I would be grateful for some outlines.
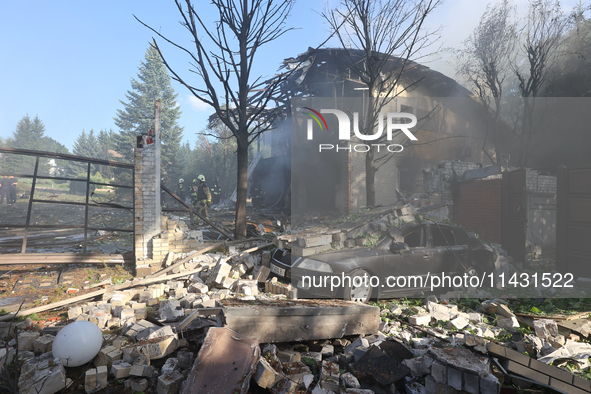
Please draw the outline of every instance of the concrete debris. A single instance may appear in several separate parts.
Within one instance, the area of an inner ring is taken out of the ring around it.
[[[18,384],[19,393],[28,394],[51,394],[62,390],[66,385],[66,380],[65,369],[62,365],[59,360],[54,358],[52,353],[48,352],[38,357],[27,360],[21,368]]]
[[[569,393],[591,393],[591,384],[580,376],[555,366],[568,360],[579,372],[590,366],[591,346],[574,340],[591,333],[591,322],[585,318],[557,322],[552,319],[523,319],[523,315],[513,313],[504,299],[493,299],[484,291],[473,291],[483,301],[473,306],[477,310],[465,310],[452,303],[460,299],[459,291],[428,297],[417,306],[401,300],[378,307],[355,304],[355,312],[338,312],[336,304],[304,307],[300,314],[295,290],[270,272],[271,253],[252,255],[233,245],[229,254],[213,253],[192,256],[183,251],[167,252],[168,266],[181,273],[174,278],[125,290],[107,291],[99,300],[71,306],[67,311],[68,321],[89,321],[106,331],[102,347],[79,384],[88,393],[100,392],[117,381],[133,392],[156,390],[158,394],[234,392],[247,393],[252,383],[271,393],[418,393],[498,393],[505,381],[501,370],[491,362],[491,357],[498,359],[504,369],[518,378],[506,381],[523,386],[529,380]],[[0,323],[0,365],[13,361],[17,345],[22,366],[19,393],[56,393],[68,385],[63,366],[52,357],[53,340],[61,325],[42,334],[31,328],[33,321],[23,321],[17,339],[10,325]],[[320,234],[297,234],[276,236],[275,244],[304,255],[326,247],[333,249],[347,247],[347,240],[354,244],[367,235],[382,233],[403,220],[414,220],[415,209],[409,204],[351,230]],[[212,327],[198,316],[218,317],[225,327]],[[188,349],[189,342],[203,343],[197,355]],[[256,302],[269,301],[274,306],[256,309]],[[523,334],[519,323],[528,325],[534,330],[529,334]],[[202,240],[203,234],[195,234],[191,241]],[[291,303],[288,309],[278,305],[283,301]],[[183,264],[175,266],[176,261],[187,259]],[[498,268],[508,267],[500,260]]]

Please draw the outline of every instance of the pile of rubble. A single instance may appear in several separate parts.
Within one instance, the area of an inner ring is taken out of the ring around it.
[[[328,312],[337,302],[318,303],[304,315],[320,317],[314,323],[296,318],[280,306],[295,304],[293,288],[270,276],[270,252],[248,245],[246,251],[229,246],[227,253],[177,254],[166,263],[169,276],[154,276],[105,289],[99,299],[68,307],[66,321],[38,332],[34,330],[30,319],[14,324],[0,322],[0,371],[16,360],[20,367],[19,392],[51,394],[62,390],[96,392],[117,385],[135,392],[166,394],[208,392],[246,393],[252,385],[276,394],[302,393],[325,394],[346,392],[355,394],[388,393],[497,393],[506,382],[525,388],[535,384],[574,394],[591,393],[591,383],[581,376],[551,365],[567,359],[576,362],[580,372],[588,368],[591,346],[578,340],[591,334],[591,322],[585,317],[575,324],[558,323],[551,319],[524,318],[513,313],[505,299],[492,299],[485,291],[471,290],[471,298],[482,300],[476,310],[465,310],[452,303],[462,296],[454,292],[412,303],[382,303],[380,308],[352,303],[351,311],[341,332],[340,317]],[[55,336],[65,325],[87,320],[103,330],[103,344],[85,368],[83,381],[68,375],[67,361],[54,356],[52,347]],[[384,233],[391,224],[399,224],[409,212],[393,210],[386,217],[327,235],[301,234],[293,239],[302,250],[322,247],[321,242],[347,247],[347,241],[362,239],[370,232]],[[232,331],[236,326],[221,327],[232,310],[241,309],[240,302],[253,304],[249,320],[234,316],[237,322],[247,325],[266,318],[253,307],[264,302],[264,310],[276,308],[266,324],[282,332],[282,336],[265,335],[252,325],[248,336]],[[311,325],[324,319],[326,327],[340,325],[329,337],[317,336],[324,331]],[[375,321],[369,325],[361,308],[375,309]],[[351,335],[362,331],[346,331],[354,326],[366,328],[362,335]],[[284,236],[275,238],[277,243],[291,242]]]
[[[103,346],[84,373],[84,383],[75,383],[66,376],[67,369],[52,354],[52,341],[60,326],[42,332],[26,331],[9,341],[0,356],[10,364],[18,345],[21,366],[19,388],[22,393],[53,393],[76,384],[87,393],[94,393],[116,383],[135,392],[155,392],[161,394],[211,392],[202,388],[209,384],[217,392],[247,392],[251,384],[276,394],[304,392],[323,394],[344,392],[356,394],[387,393],[499,393],[501,386],[507,383],[527,388],[534,384],[551,387],[566,393],[591,393],[590,381],[549,364],[567,358],[578,362],[581,368],[588,367],[591,346],[577,340],[591,332],[591,323],[580,324],[576,336],[551,319],[527,320],[533,330],[520,329],[520,317],[513,314],[504,299],[484,300],[476,311],[467,312],[450,303],[458,294],[443,294],[440,302],[432,295],[419,305],[389,303],[381,305],[379,330],[369,335],[267,344],[243,337],[228,328],[214,328],[212,323],[197,317],[189,323],[191,327],[199,327],[202,336],[187,337],[184,322],[198,309],[202,315],[219,315],[222,299],[235,296],[244,300],[288,300],[284,297],[261,294],[263,284],[235,283],[233,288],[250,288],[254,295],[237,295],[223,286],[230,272],[219,262],[202,265],[210,267],[208,275],[195,275],[132,291],[115,292],[106,296],[104,301],[92,302],[70,308],[68,314],[71,321],[88,320],[110,331],[103,335]],[[202,343],[199,353],[189,350],[196,344]],[[32,323],[25,321],[17,324],[22,330]],[[238,371],[243,379],[229,378]],[[213,365],[217,382],[211,382]],[[231,359],[225,360],[221,354],[231,354]]]
[[[376,241],[386,236],[389,228],[393,226],[398,227],[406,223],[414,222],[417,210],[409,204],[405,204],[386,211],[374,218],[348,228],[339,229],[317,228],[313,230],[295,230],[291,234],[275,236],[274,245],[281,249],[290,249],[292,254],[296,256],[304,257],[332,250],[348,248],[369,246],[372,240]]]

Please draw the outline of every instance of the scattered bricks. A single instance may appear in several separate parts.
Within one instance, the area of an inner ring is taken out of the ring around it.
[[[485,339],[475,335],[469,334],[465,334],[464,339],[465,345],[473,347],[474,346],[485,346],[488,341],[485,340]]]
[[[465,317],[459,316],[449,321],[448,325],[448,329],[452,329],[454,328],[460,330],[464,328],[469,325],[469,322],[464,318]]]
[[[178,300],[169,300],[168,302],[161,304],[159,311],[159,315],[161,320],[170,321],[175,321],[179,318],[184,317],[184,312]]]
[[[488,374],[480,377],[480,394],[486,394],[490,393],[492,394],[496,394],[500,392],[500,383],[498,379],[492,374]]]
[[[263,251],[262,256],[262,266],[267,267],[271,266],[270,265],[271,256],[271,252],[269,251]]]
[[[358,238],[356,239],[355,240],[355,246],[366,246],[367,242],[367,239],[365,238]]]
[[[468,313],[469,321],[471,323],[477,324],[483,322],[482,315],[479,313],[475,313],[475,312],[473,313]]]
[[[178,369],[179,360],[176,358],[172,357],[167,359],[165,363],[162,367],[161,370],[161,374],[169,374]]]
[[[496,313],[499,317],[500,316],[507,318],[515,317],[515,316],[507,306],[503,304],[498,304],[496,308]]]
[[[19,351],[33,351],[33,342],[39,338],[40,337],[40,333],[36,332],[24,332],[19,335],[18,340],[18,347]]]
[[[309,358],[314,360],[318,362],[322,362],[322,353],[318,352],[305,352],[301,353],[301,355],[302,358]]]
[[[423,362],[423,357],[422,356],[403,360],[402,364],[406,366],[410,369],[410,372],[413,377],[420,377],[425,375],[428,374],[428,370],[424,367]]]
[[[97,391],[96,388],[97,384],[97,373],[95,368],[91,368],[86,371],[85,376],[85,389],[86,393],[93,393]]]
[[[275,386],[276,382],[280,380],[280,376],[270,365],[265,358],[261,357],[258,362],[256,371],[253,377],[254,381],[262,388],[267,388],[269,389]]]
[[[417,382],[412,382],[405,385],[405,390],[406,394],[425,394],[425,386]]]
[[[150,265],[146,264],[141,264],[143,265],[136,265],[136,276],[139,277],[143,277],[148,276],[152,274],[152,269]]]
[[[156,343],[150,343],[143,346],[144,351],[147,353],[151,360],[159,359],[164,357],[173,352],[179,347],[179,342],[175,335],[175,337],[171,337],[165,338]]]
[[[120,312],[120,316],[121,321],[127,321],[127,320],[135,317],[135,313],[134,309],[130,308],[123,308]]]
[[[358,337],[358,338],[346,347],[343,352],[345,353],[352,352],[358,347],[363,347],[368,348],[369,346],[369,342],[366,338],[360,337]]]
[[[301,354],[298,352],[291,351],[285,350],[282,351],[280,350],[277,351],[277,356],[282,363],[291,362],[301,361]]]
[[[179,368],[184,369],[191,369],[193,364],[194,358],[194,353],[183,349],[184,350],[179,350],[177,353],[178,364]]]
[[[534,321],[534,328],[536,336],[540,337],[540,338],[549,340],[559,335],[558,331],[558,327],[555,321],[551,319],[539,319]]]
[[[52,345],[55,338],[53,335],[44,335],[33,341],[32,346],[33,346],[33,350],[37,355],[42,354],[48,352],[52,350]]]
[[[348,372],[343,374],[342,374],[340,378],[343,384],[346,388],[353,388],[358,389],[361,387],[359,382],[357,378],[350,373]]]
[[[202,283],[192,283],[188,288],[188,293],[204,294],[208,292],[209,290],[208,286]]]
[[[451,306],[439,304],[435,302],[427,301],[427,308],[434,319],[439,320],[443,320],[448,321],[453,319],[458,313],[457,305]]]
[[[330,344],[324,344],[322,347],[321,352],[323,357],[332,357],[334,354],[334,346]]]
[[[463,390],[471,394],[479,394],[479,376],[475,374],[464,372],[463,377]]]
[[[139,293],[139,302],[142,303],[147,303],[147,302],[151,297],[152,299],[152,292],[150,291],[143,291]]]
[[[134,309],[134,318],[137,320],[135,321],[145,319],[147,316],[147,308],[137,308],[139,309]]]
[[[96,369],[96,385],[97,391],[106,388],[108,384],[108,370],[106,366],[98,366]]]
[[[100,366],[104,366],[108,365],[108,354],[114,351],[118,351],[119,350],[112,346],[107,346],[103,348],[102,348],[97,355],[94,360],[94,364],[96,367]]]
[[[353,239],[347,239],[344,244],[345,247],[347,248],[351,248],[355,246],[355,240]]]
[[[53,359],[53,354],[49,352],[38,357],[27,360],[22,366],[18,380],[18,390],[11,391],[23,394],[49,394],[58,392],[65,388],[66,384],[66,379],[65,369],[58,359]]]
[[[319,235],[317,236],[305,237],[301,237],[297,239],[298,245],[303,248],[307,248],[320,246],[329,245],[332,241],[332,235]]]
[[[292,255],[300,257],[305,257],[328,251],[332,249],[332,247],[329,242],[329,244],[328,245],[324,245],[320,246],[304,248],[293,245],[291,249],[292,253]]]
[[[447,373],[446,366],[441,363],[434,361],[431,365],[431,375],[437,383],[439,383],[446,384],[447,380]]]
[[[157,298],[151,298],[147,300],[146,303],[147,306],[154,306],[158,305],[159,302]]]
[[[130,387],[133,393],[134,392],[145,392],[145,391],[148,387],[149,383],[147,379],[139,377],[135,377],[137,378],[130,379]]]
[[[144,371],[148,366],[143,364],[134,364],[131,368],[129,374],[131,376],[141,377],[145,376]]]
[[[412,316],[409,317],[409,323],[416,325],[422,325],[420,326],[428,325],[431,321],[431,315],[427,313],[421,313],[423,314],[419,314]]]
[[[116,360],[118,361],[114,361],[110,371],[111,371],[111,375],[113,375],[115,379],[123,379],[129,377],[131,369],[132,369],[132,365],[123,361],[124,360]]]
[[[506,329],[517,328],[519,327],[519,323],[516,318],[517,317],[511,317],[507,318],[499,318],[497,321],[497,327]]]
[[[224,261],[220,260],[213,269],[206,282],[207,284],[212,283],[214,283],[215,278],[219,276],[220,277],[225,277],[229,275],[232,268],[232,266]]]
[[[459,370],[455,368],[448,366],[447,369],[447,384],[452,387],[459,391],[460,389],[461,391],[463,386],[462,379],[462,372]]]
[[[120,293],[117,293],[113,295],[113,296],[110,300],[111,305],[114,306],[121,306],[125,305],[126,300],[127,301],[124,294]]]
[[[425,394],[440,394],[440,393],[437,388],[438,383],[437,383],[431,375],[429,375],[425,377]],[[441,393],[441,394],[445,394],[445,390],[444,389]]]
[[[179,371],[174,371],[171,373],[162,375],[158,378],[157,389],[157,394],[176,394],[180,392],[181,384],[184,379],[183,375]]]
[[[82,308],[80,307],[73,307],[68,309],[68,319],[74,319],[81,315],[82,313]]]
[[[114,349],[116,350],[113,350],[107,354],[106,353],[107,363],[107,367],[110,369],[114,361],[121,360],[122,358],[122,351],[118,349]]]
[[[254,271],[253,278],[255,280],[259,283],[264,283],[268,278],[271,272],[270,270],[271,269],[266,266],[260,266]]]

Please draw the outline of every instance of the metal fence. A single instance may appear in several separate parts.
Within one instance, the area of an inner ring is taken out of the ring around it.
[[[134,179],[133,164],[84,157],[66,154],[0,147],[0,177],[11,177],[32,182],[26,208],[22,207],[20,216],[11,219],[6,211],[0,218],[0,230],[5,236],[0,246],[22,242],[21,253],[26,253],[28,239],[32,231],[50,231],[83,230],[82,253],[86,255],[90,232],[100,232],[133,233],[134,195],[133,191]],[[39,212],[48,206],[80,207],[76,211],[83,216],[83,223],[73,224],[65,219],[63,223],[40,223],[32,221],[33,207],[40,206]],[[120,225],[108,219],[95,220],[92,210],[98,208],[118,211],[125,210],[131,213],[131,221],[125,220],[126,225]],[[56,193],[61,192],[66,201],[56,199],[57,193],[49,197],[38,186],[42,181],[49,181],[59,183],[69,182],[70,188],[69,193],[56,189]],[[125,183],[93,181],[91,174],[93,166],[118,173]],[[120,191],[121,201],[96,201],[95,190],[102,187],[109,192]],[[56,165],[56,161],[65,161],[76,166],[79,175],[68,173],[67,168]],[[74,188],[83,193],[77,202],[72,198],[74,186],[83,186]],[[28,162],[27,167],[18,163]],[[27,198],[26,191],[20,198]],[[26,204],[17,204],[19,208]]]

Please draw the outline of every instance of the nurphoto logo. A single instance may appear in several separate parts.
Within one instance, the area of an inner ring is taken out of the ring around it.
[[[317,123],[321,131],[328,130],[328,126],[326,121],[322,114],[332,114],[336,116],[338,121],[338,139],[341,141],[349,141],[351,138],[351,121],[348,114],[343,111],[334,109],[320,109],[320,112],[308,107],[301,107],[300,112],[302,109],[310,112],[303,112],[311,117],[307,122],[307,140],[313,140],[314,121]],[[413,135],[409,129],[417,125],[417,117],[411,113],[401,112],[388,112],[386,116],[386,124],[385,137],[388,142],[392,142],[393,138],[393,131],[401,130],[407,138],[413,141],[417,141],[417,138]],[[388,152],[395,153],[403,152],[403,145],[396,143],[387,143],[359,144],[344,146],[323,143],[319,145],[319,152],[326,150],[365,152],[367,152],[374,146],[379,153],[381,148],[385,148]],[[359,140],[368,141],[376,141],[383,140],[384,130],[384,115],[380,113],[377,130],[374,134],[364,134],[359,131],[359,116],[358,112],[353,112],[353,132]],[[410,119],[409,123],[400,123],[405,119]]]

